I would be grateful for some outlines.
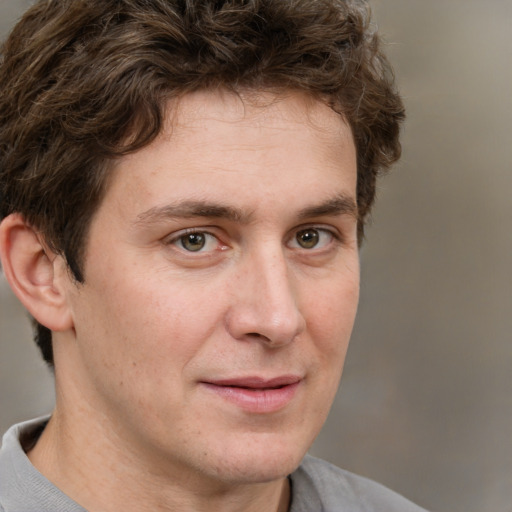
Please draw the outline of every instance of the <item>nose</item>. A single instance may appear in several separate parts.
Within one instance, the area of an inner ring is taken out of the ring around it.
[[[250,258],[240,269],[232,283],[233,289],[233,297],[231,306],[227,314],[227,328],[233,338],[240,340],[258,340],[273,348],[285,345],[291,342],[305,329],[306,321],[299,307],[296,287],[290,278],[288,265],[282,251],[276,251],[273,255],[264,254]]]

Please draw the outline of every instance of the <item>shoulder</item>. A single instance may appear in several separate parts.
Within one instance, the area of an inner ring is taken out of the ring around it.
[[[84,512],[86,511],[65,495],[50,482],[33,466],[25,453],[23,447],[32,445],[46,424],[48,418],[42,418],[12,426],[4,435],[0,452],[0,512]]]
[[[311,511],[336,512],[347,510],[354,512],[426,512],[400,495],[369,479],[351,473],[322,460],[307,455],[300,466],[290,477],[292,488],[292,503],[291,512],[307,512]]]

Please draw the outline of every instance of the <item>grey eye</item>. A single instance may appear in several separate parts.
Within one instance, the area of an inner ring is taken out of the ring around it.
[[[315,247],[319,242],[320,236],[318,230],[312,228],[308,228],[297,232],[296,237],[297,242],[300,247],[307,249],[311,249]]]

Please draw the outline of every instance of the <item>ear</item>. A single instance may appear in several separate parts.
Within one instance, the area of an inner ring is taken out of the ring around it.
[[[27,223],[21,214],[14,213],[5,218],[0,224],[0,258],[5,275],[13,291],[24,306],[38,322],[53,331],[62,331],[73,327],[72,317],[66,299],[66,288],[71,282],[64,259],[50,251],[45,245],[41,235]]]

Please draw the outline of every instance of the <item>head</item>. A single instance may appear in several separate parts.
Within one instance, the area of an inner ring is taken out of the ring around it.
[[[3,45],[0,72],[0,219],[18,211],[42,236],[49,249],[63,255],[76,282],[84,281],[84,260],[90,223],[109,185],[109,177],[117,159],[149,145],[162,131],[166,106],[193,92],[224,89],[238,94],[248,91],[272,92],[299,91],[326,104],[346,120],[352,131],[357,155],[357,197],[359,241],[363,236],[364,225],[374,201],[377,176],[399,157],[398,132],[404,109],[393,87],[392,73],[379,47],[378,39],[370,23],[368,9],[364,2],[349,0],[290,1],[250,0],[245,2],[170,0],[40,0],[26,13]],[[37,323],[37,341],[47,362],[53,364],[51,331]]]
[[[1,199],[0,252],[9,283],[38,323],[38,341],[48,363],[55,361],[57,404],[52,420],[68,426],[73,435],[58,437],[62,454],[69,439],[83,467],[117,459],[122,467],[136,466],[194,489],[206,482],[237,484],[277,482],[295,468],[323,424],[337,388],[357,307],[359,284],[358,249],[373,201],[377,175],[399,157],[398,131],[404,112],[362,1],[320,0],[181,1],[177,0],[48,0],[37,2],[16,27],[4,45],[0,77],[0,187]]]

